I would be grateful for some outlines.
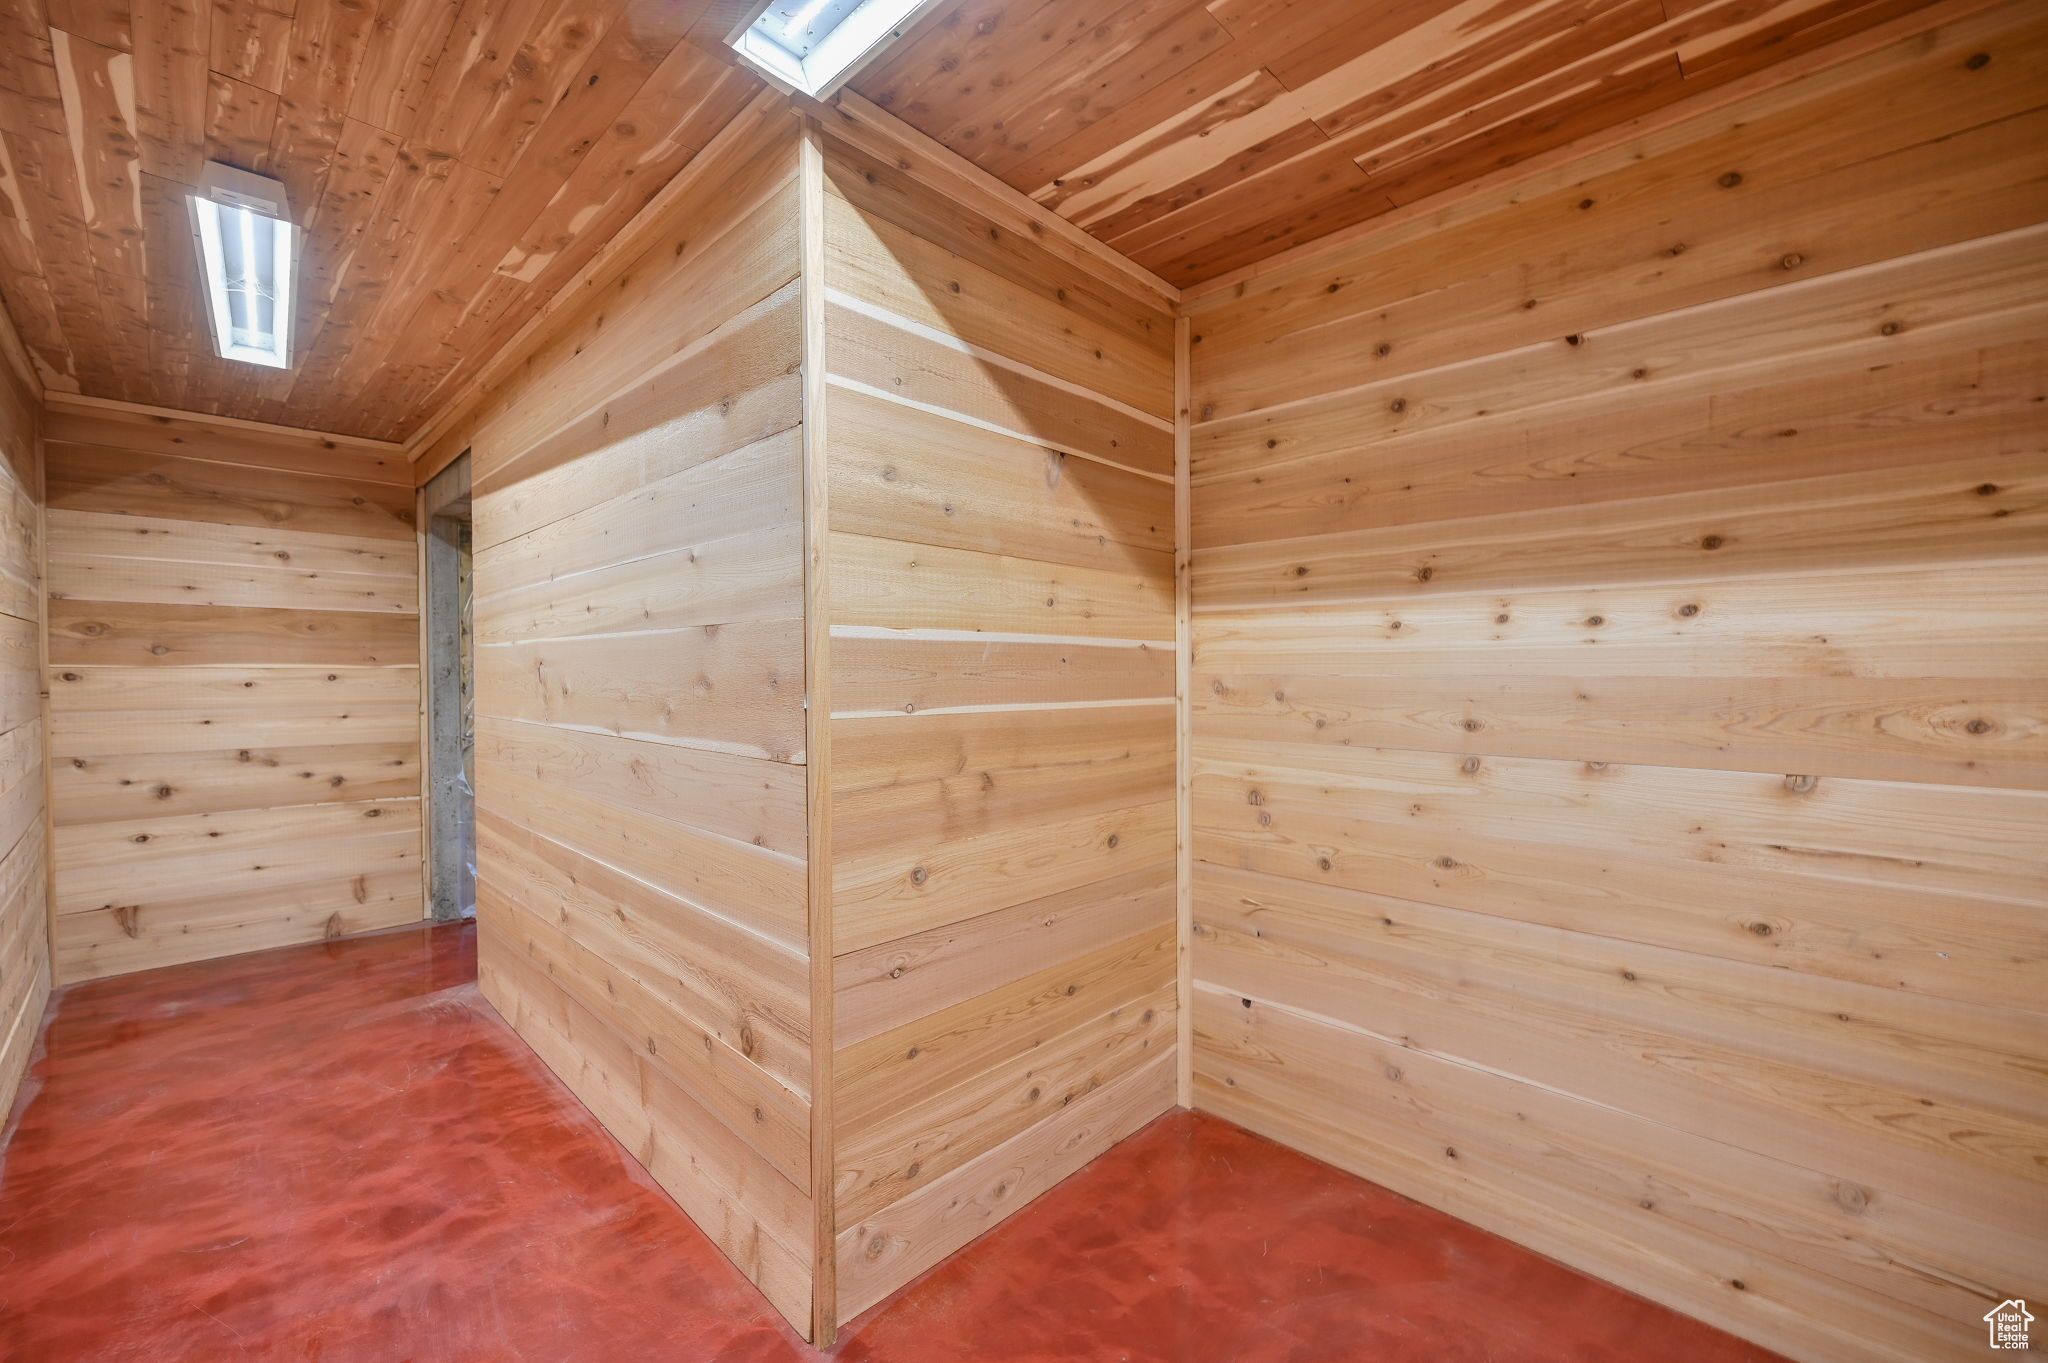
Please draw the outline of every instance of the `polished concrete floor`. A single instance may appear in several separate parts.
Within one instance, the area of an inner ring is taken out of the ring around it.
[[[422,928],[168,969],[75,987],[62,996],[0,1164],[0,1357],[46,1363],[212,1363],[239,1359],[336,1363],[763,1363],[817,1358],[537,1062],[474,989],[473,929]],[[1168,1115],[846,1330],[835,1356],[864,1363],[1068,1363],[1287,1363],[1768,1359],[1771,1355],[1209,1117]]]

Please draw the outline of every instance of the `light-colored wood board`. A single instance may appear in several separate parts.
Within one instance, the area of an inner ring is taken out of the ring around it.
[[[1680,1038],[1767,1055],[1782,1062],[2037,1124],[2048,1110],[2037,1077],[2048,1054],[2048,1035],[2037,1015],[1822,978],[1790,979],[1780,970],[1527,923],[1369,892],[1328,889],[1205,866],[1202,878],[1203,945],[1226,950],[1268,951],[1303,968],[1309,956],[1337,955],[1447,990],[1470,989],[1566,1008],[1576,1006],[1616,1024],[1667,1031]]]
[[[1025,823],[1127,806],[1156,797],[1171,779],[1175,748],[1171,711],[1163,707],[1010,711],[837,720],[833,727],[834,757],[830,773],[835,825],[847,847],[864,857],[885,851],[912,851]]]
[[[49,608],[50,662],[59,667],[115,666],[166,669],[197,665],[275,665],[346,667],[416,667],[419,647],[417,617],[398,614],[285,607],[219,606],[64,600],[53,600]]]
[[[610,734],[485,717],[478,721],[476,738],[479,761],[494,768],[519,772],[565,790],[792,857],[805,856],[804,773],[789,764],[674,745],[643,742]]]
[[[798,362],[796,289],[789,284],[717,327],[591,409],[559,427],[502,475],[480,479],[475,498],[475,543],[481,551],[624,496],[789,430],[800,421],[801,406],[794,370]]]
[[[1016,365],[999,364],[986,353],[876,309],[857,309],[835,298],[827,316],[833,379],[958,416],[1002,434],[1169,480],[1172,466],[1171,425],[1166,420],[1094,397],[1088,391]]]
[[[554,906],[545,898],[529,905],[496,880],[479,884],[479,900],[501,898],[494,920],[518,948],[546,964],[548,978],[628,1041],[648,1067],[663,1072],[800,1191],[810,1192],[810,1104],[721,1040],[697,1028],[606,952],[608,941],[586,946],[568,925],[556,922]]]
[[[1120,941],[1171,918],[1173,869],[1164,863],[840,956],[835,963],[835,1044],[843,1049],[914,1020],[990,992],[1065,959],[1076,957],[1104,940]]]
[[[1491,515],[1551,512],[1612,500],[1655,497],[1676,491],[1730,491],[1794,480],[2031,453],[2036,400],[2048,391],[2048,349],[2036,337],[1986,349],[1964,337],[1959,347],[1901,358],[1892,363],[1726,387],[1663,401],[1567,406],[1534,423],[1514,414],[1381,441],[1311,419],[1210,441],[1197,432],[1194,456],[1206,505],[1198,529],[1200,548]]]
[[[1198,1078],[1203,1105],[1349,1168],[1384,1167],[1396,1188],[1483,1225],[1516,1230],[1555,1255],[1728,1328],[1766,1329],[1803,1355],[1898,1360],[1948,1356],[1961,1334],[1950,1315],[1975,1292],[1926,1260],[1922,1241],[1886,1254],[1855,1254],[1855,1233],[1821,1226],[1905,1222],[1914,1233],[1941,1214],[1890,1203],[1873,1218],[1861,1186],[1687,1136],[1616,1111],[1269,1008],[1242,1009],[1235,998],[1202,990],[1204,1066]],[[1297,1083],[1306,1064],[1357,1082],[1337,1104],[1324,1097],[1328,1086]],[[1525,1114],[1515,1127],[1470,1121],[1477,1095]],[[1843,1331],[1836,1320],[1885,1319],[1886,1331]],[[1889,1299],[1887,1290],[1942,1303],[1941,1312]],[[1816,1245],[1841,1246],[1824,1268],[1813,1263]],[[1257,1048],[1280,1035],[1301,1055]],[[1376,1060],[1381,1066],[1368,1084],[1363,1071]],[[1499,1187],[1489,1211],[1486,1189]]]
[[[877,1214],[840,1228],[837,1234],[841,1315],[857,1313],[1008,1217],[1098,1155],[1170,1108],[1174,1099],[1173,1057],[1165,1055],[1086,1096]]]
[[[479,807],[509,824],[561,843],[723,920],[795,948],[803,941],[805,918],[802,860],[684,824],[679,824],[551,782],[517,766],[489,764],[480,766],[477,777]]]
[[[1455,754],[1240,743],[1201,736],[1194,750],[1195,810],[1202,829],[1321,846],[1347,822],[1413,825],[1451,835],[1511,828],[1520,836],[1594,848],[1649,850],[1668,861],[1695,861],[1781,871],[1800,876],[1913,887],[1927,893],[2037,902],[2048,892],[2048,869],[2038,864],[2038,831],[2048,812],[2048,791],[1951,786],[1771,773],[1726,772],[1522,758],[1461,759]]]
[[[1145,328],[1151,317],[1115,326],[1096,322],[1073,300],[1011,279],[949,248],[953,238],[928,240],[833,193],[824,199],[827,264],[834,289],[1042,372],[1158,416],[1167,416],[1173,358]]]
[[[187,899],[212,890],[226,895],[244,887],[293,884],[323,878],[370,874],[397,864],[414,865],[419,855],[419,813],[417,799],[379,801],[124,819],[56,828],[52,851],[57,868],[57,911],[59,916],[111,907],[139,906],[144,913],[157,901]]]
[[[2048,780],[2048,689],[2033,680],[1877,679],[1846,677],[1521,677],[1505,671],[1444,679],[1203,673],[1197,679],[1197,717],[1205,736],[1235,742],[1310,743],[1460,753],[1471,759],[1504,756],[2038,789]]]
[[[1088,567],[1153,573],[1155,557],[1172,551],[1171,492],[1155,480],[968,424],[870,393],[840,387],[830,392],[834,481],[833,527],[840,531]]]
[[[660,999],[679,1024],[692,1027],[799,1095],[808,1094],[810,1039],[805,959],[786,944],[734,924],[531,829],[521,829],[487,809],[479,817],[480,837],[490,842],[492,862],[487,877],[502,900],[545,917]]]
[[[832,624],[906,630],[949,630],[1068,638],[1169,641],[1172,633],[1172,573],[1170,560],[1162,557],[1137,569],[1092,569],[993,554],[834,532],[830,550]]]
[[[1975,562],[2024,559],[2037,551],[2048,519],[2048,455],[2032,453],[1856,472],[1734,490],[1676,491],[1654,498],[1355,531],[1201,550],[1194,567],[1205,610],[1267,603],[1366,600],[1434,593],[1527,589],[1621,581],[1638,584],[1740,576],[1770,577],[1910,562],[1969,571]]]
[[[563,1082],[786,1317],[801,1321],[809,1318],[810,1202],[666,1075],[640,1062],[629,1043],[547,979],[544,966],[530,960],[502,932],[479,935],[479,980],[483,993]]]
[[[1175,1048],[1175,986],[1170,976],[1150,991],[1060,1032],[1041,1032],[1027,1053],[978,1072],[966,1082],[922,1094],[879,1122],[841,1122],[836,1138],[838,1216],[847,1222],[872,1215],[1035,1126],[1055,1113]]]
[[[49,508],[192,521],[276,531],[289,530],[411,541],[412,490],[367,480],[306,475],[112,447],[63,444],[49,442]]]
[[[2048,637],[2036,629],[2037,614],[2014,606],[2040,599],[2041,575],[2030,561],[1978,564],[1965,571],[1913,567],[1774,579],[1696,580],[1680,584],[1614,585],[1459,595],[1420,595],[1388,604],[1307,606],[1276,614],[1195,610],[1195,663],[1206,670],[1393,677],[1484,675],[1510,657],[1517,675],[1586,678],[1651,675],[2007,679],[2041,674]]]
[[[1172,856],[1173,804],[1163,786],[1156,803],[1001,828],[979,835],[955,838],[918,850],[886,851],[870,854],[851,848],[835,862],[835,955],[850,952],[947,925],[1015,904],[1113,877]]]
[[[1452,1057],[1778,1159],[1955,1210],[1979,1223],[1985,1237],[2037,1234],[2041,1185],[2037,1172],[2038,1126],[1964,1105],[1923,1098],[1892,1085],[1830,1075],[1734,1045],[1675,1038],[1668,1031],[1487,989],[1460,988],[1454,996],[1396,966],[1331,953],[1262,946],[1248,935],[1206,932],[1198,944],[1203,982],[1253,1000],[1284,995],[1292,1006],[1437,1054]]]
[[[125,403],[111,403],[73,395],[51,396],[45,420],[46,437],[54,441],[195,458],[259,468],[354,478],[409,487],[415,482],[401,445],[293,427],[203,416],[190,412]]]
[[[357,859],[306,880],[241,887],[236,876],[193,888],[184,898],[155,898],[66,913],[58,921],[57,955],[59,978],[67,983],[181,963],[321,940],[420,922],[423,911],[416,848],[413,855],[379,860],[376,869],[366,869]]]
[[[477,649],[478,716],[556,725],[785,762],[802,761],[802,622],[793,619],[704,626],[646,634],[539,640],[487,645]]]
[[[1155,704],[1172,696],[1173,651],[1161,643],[989,636],[975,632],[848,627],[833,632],[834,700],[842,715],[905,714],[998,706],[1029,707],[1062,704]]]
[[[192,814],[403,798],[416,795],[421,787],[417,736],[409,735],[390,743],[236,748],[158,753],[126,751],[104,757],[75,755],[61,739],[53,738],[50,801],[53,821],[65,826],[166,815]]]

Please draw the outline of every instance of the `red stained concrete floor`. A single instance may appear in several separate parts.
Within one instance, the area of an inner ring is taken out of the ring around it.
[[[215,1363],[239,1359],[344,1363],[775,1363],[818,1359],[509,1031],[474,988],[473,928],[416,929],[172,968],[78,986],[63,996],[0,1166],[0,1357],[25,1363]],[[1479,1360],[1764,1360],[1774,1356],[1212,1118],[1179,1113],[1161,1119],[846,1331],[835,1356],[850,1363],[1065,1363],[1318,1363]]]

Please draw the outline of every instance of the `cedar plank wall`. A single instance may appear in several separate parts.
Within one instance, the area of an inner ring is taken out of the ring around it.
[[[55,395],[45,417],[48,496],[49,671],[57,974],[65,982],[413,922],[422,916],[417,677],[418,611],[411,472],[397,447],[296,431],[72,405]]]
[[[668,194],[657,231],[549,326],[515,368],[443,442],[442,454],[471,444],[474,486],[479,952],[483,992],[572,1090],[795,1325],[809,1328],[813,1266],[810,999],[806,874],[804,585],[796,119],[759,104],[720,136]]]
[[[1160,297],[1136,297],[1038,241],[1000,206],[940,191],[890,147],[863,148],[854,125],[833,124],[824,162],[829,546],[838,1318],[845,1321],[990,1227],[1175,1102],[1172,320]]]
[[[1964,19],[1406,231],[1361,240],[1193,300],[1197,1100],[1204,1107],[1800,1359],[1914,1360],[1976,1357],[1984,1312],[2006,1296],[2048,1297],[2048,941],[2043,869],[2048,747],[2048,406],[2048,16],[2031,0]]]
[[[0,356],[0,474],[7,481],[0,493],[0,666],[0,1126],[4,1123],[33,1048],[52,979],[49,943],[46,807],[40,653],[42,595],[39,400],[4,354]]]

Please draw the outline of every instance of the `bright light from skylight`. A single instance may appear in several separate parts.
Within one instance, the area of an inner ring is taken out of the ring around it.
[[[775,80],[816,98],[825,98],[938,0],[775,0],[748,25],[733,36],[731,44],[744,58]]]
[[[207,163],[198,192],[187,199],[198,254],[208,322],[218,356],[275,368],[289,368],[297,226],[290,221],[283,184],[217,163]]]

